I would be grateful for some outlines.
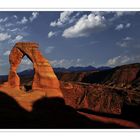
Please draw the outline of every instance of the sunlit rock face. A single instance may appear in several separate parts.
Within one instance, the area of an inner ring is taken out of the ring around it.
[[[22,59],[25,55],[30,59],[33,64],[34,72],[34,76],[32,86],[32,90],[41,90],[46,92],[46,96],[51,97],[63,97],[60,89],[60,85],[58,80],[51,66],[46,58],[44,58],[38,48],[40,46],[36,43],[28,42],[19,42],[18,44],[17,42],[11,51],[11,52],[9,56],[10,68],[10,70],[8,78],[8,84],[10,87],[20,89],[20,79],[16,72],[17,69]]]

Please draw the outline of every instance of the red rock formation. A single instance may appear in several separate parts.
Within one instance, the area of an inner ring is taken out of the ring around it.
[[[22,59],[25,55],[32,61],[35,73],[34,76],[32,87],[33,90],[40,90],[45,91],[47,95],[46,96],[52,97],[56,96],[61,97],[63,97],[61,91],[59,87],[59,82],[51,66],[48,61],[42,55],[38,49],[38,44],[34,43],[27,42],[18,42],[20,43],[16,43],[10,54],[9,59],[10,65],[10,70],[8,79],[8,83],[10,86],[11,87],[19,89],[20,87],[20,80],[16,72],[16,70]]]
[[[69,82],[61,82],[61,88],[64,95],[64,97],[66,104],[71,106],[76,109],[86,109],[91,110],[97,112],[113,114],[121,114],[122,109],[124,101],[124,96],[125,98],[126,94],[124,91],[110,88],[102,85],[90,84],[75,83]]]

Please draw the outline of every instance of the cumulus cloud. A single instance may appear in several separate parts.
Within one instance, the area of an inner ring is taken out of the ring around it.
[[[4,17],[6,18],[0,18],[0,23],[3,23],[7,21],[8,19],[8,17]]]
[[[136,14],[136,11],[114,11],[110,13],[113,13],[113,17],[110,18],[109,21],[114,21],[123,16],[128,15],[132,15]]]
[[[54,67],[67,67],[71,66],[74,60],[72,59],[69,60],[65,59],[61,59],[59,60],[54,60],[50,61],[51,65]]]
[[[29,21],[32,22],[38,17],[39,13],[37,12],[32,12],[32,15],[29,17],[25,17],[24,15],[20,21],[17,21],[17,24],[21,25],[19,24],[25,24]],[[16,17],[18,16],[15,16],[16,20],[17,18]]]
[[[50,26],[54,27],[58,26],[57,27],[63,26],[67,21],[70,21],[70,17],[73,12],[74,11],[65,11],[60,13],[60,17],[58,18],[59,19],[50,23]]]
[[[6,50],[8,51],[5,51],[3,55],[6,56],[8,56],[10,54],[10,50]]]
[[[118,43],[119,46],[122,47],[128,47],[128,42],[122,42]]]
[[[18,18],[17,15],[13,15],[13,18],[17,19]]]
[[[32,16],[29,17],[29,19],[31,22],[37,18],[39,14],[38,12],[32,12]]]
[[[50,46],[45,49],[45,53],[48,54],[52,52],[55,47],[54,46]]]
[[[14,25],[13,23],[7,23],[6,22],[5,27],[10,27]]]
[[[62,36],[66,38],[71,38],[82,37],[87,36],[96,31],[98,31],[103,28],[101,27],[109,26],[113,25],[113,22],[119,18],[125,15],[132,15],[136,13],[136,12],[117,11],[113,12],[111,11],[107,12],[99,11],[94,11],[87,15],[83,15],[79,18],[78,16],[82,14],[79,12],[76,13],[76,14],[71,11],[60,12],[60,17],[56,20],[50,23],[50,26],[55,27],[63,27],[63,25],[68,25],[68,23],[74,23],[74,25],[69,27],[68,27],[63,31]],[[130,28],[131,24],[132,23],[128,23],[124,24],[125,23],[121,24],[120,24],[115,27],[115,30],[119,31],[125,28]],[[107,15],[111,14],[110,15],[110,16]]]
[[[0,41],[4,41],[11,38],[11,37],[12,36],[7,33],[0,33]]]
[[[17,43],[15,42],[19,41],[23,39],[23,36],[22,35],[18,35],[14,38],[16,39],[11,40],[12,43]]]
[[[73,66],[82,66],[80,67],[84,66],[87,66],[95,64],[95,62],[89,62],[91,63],[83,62],[81,58],[76,58],[78,59],[66,59],[54,60],[50,60],[50,62],[53,67],[63,67],[67,68]]]
[[[113,58],[112,58],[107,61],[107,65],[112,66],[124,64],[124,63],[129,61],[131,59],[127,56],[117,56]]]
[[[118,30],[119,31],[125,28],[129,28],[131,25],[131,23],[126,23],[128,24],[120,24],[116,26],[115,30]]]
[[[135,56],[131,56],[123,55],[125,56],[118,55],[120,56],[117,56],[108,60],[107,63],[108,66],[116,66],[126,64],[140,62],[140,56],[139,55]]]
[[[52,36],[56,36],[57,32],[50,31],[48,34],[48,38],[51,38]]]
[[[11,29],[7,29],[8,31],[15,32],[19,30],[19,28],[15,28]]]
[[[25,16],[19,21],[17,21],[17,24],[25,24],[29,21],[28,20]]]
[[[68,24],[69,22],[70,24],[78,20],[78,18],[77,18],[80,14],[80,12],[77,12],[76,14],[69,18],[71,19],[68,20]]]
[[[128,28],[131,26],[131,23],[127,23],[125,27]]]
[[[131,47],[131,46],[135,47],[136,44],[133,44],[133,40],[134,41],[132,37],[127,36],[127,37],[124,38],[120,41],[116,43],[118,46],[123,47]]]
[[[29,20],[25,17],[23,17],[21,21],[21,24],[26,24],[28,21]]]
[[[98,29],[100,29],[104,27],[105,27],[105,20],[104,16],[99,15],[92,13],[88,14],[90,15],[84,15],[75,23],[76,24],[64,30],[63,34],[61,35],[66,38],[71,38],[82,37],[87,36],[92,33]]]
[[[15,37],[15,41],[18,41],[23,39],[23,36],[22,35],[18,35]]]
[[[26,65],[31,65],[32,63],[28,58],[24,58],[23,60],[22,58],[21,64]]]
[[[124,25],[122,24],[120,24],[116,26],[115,30],[118,30],[119,31],[124,28]]]
[[[133,40],[133,38],[128,36],[123,39],[124,40],[126,41]]]
[[[77,62],[81,62],[81,59],[79,58],[77,58]]]
[[[24,30],[28,28],[27,26],[24,26],[20,28],[19,27],[11,28],[12,29],[7,29],[7,31],[20,33],[23,34],[24,34]]]

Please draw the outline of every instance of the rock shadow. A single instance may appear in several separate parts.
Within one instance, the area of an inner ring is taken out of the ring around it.
[[[100,122],[94,121],[79,113],[73,108],[69,106],[67,106],[62,98],[42,98],[38,100],[33,104],[33,108],[32,112],[29,112],[24,109],[18,104],[16,100],[15,100],[10,96],[6,95],[6,93],[0,92],[0,128],[2,129],[6,128],[7,129],[13,129],[17,128],[22,129],[49,129],[60,129],[64,128],[67,129],[71,129],[71,128],[75,129],[80,128],[78,129],[95,128],[124,128],[120,126],[115,124],[108,124]]]
[[[140,110],[140,105],[134,105],[124,104],[122,110],[122,112],[121,117],[130,121],[132,121],[140,125],[140,116],[139,118]]]

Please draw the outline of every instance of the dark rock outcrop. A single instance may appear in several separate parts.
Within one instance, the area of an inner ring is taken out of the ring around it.
[[[57,76],[59,80],[67,82],[71,81],[78,82],[88,83],[103,84],[112,86],[117,87],[124,87],[128,88],[132,86],[132,87],[135,86],[135,87],[140,85],[140,64],[138,63],[134,64],[132,64],[120,66],[110,69],[102,71],[98,71],[80,72],[60,72],[56,73]]]

